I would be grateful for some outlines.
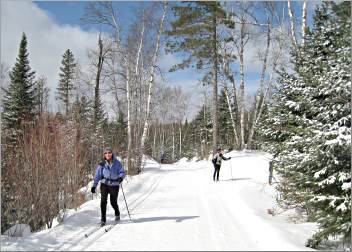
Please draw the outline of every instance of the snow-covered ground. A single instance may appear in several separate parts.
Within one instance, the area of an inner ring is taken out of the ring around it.
[[[147,160],[147,165],[142,174],[125,180],[123,186],[132,220],[130,222],[128,217],[123,196],[121,190],[118,199],[122,217],[122,221],[107,233],[102,229],[85,239],[84,234],[93,229],[100,220],[100,198],[98,197],[83,204],[78,211],[72,211],[65,221],[51,229],[45,230],[20,238],[1,236],[1,250],[155,250],[310,250],[303,245],[317,227],[312,223],[305,223],[295,224],[289,220],[287,213],[275,215],[268,214],[268,210],[275,206],[275,191],[273,186],[268,185],[268,163],[270,156],[264,153],[252,152],[232,152],[224,155],[234,157],[230,160],[223,162],[220,173],[220,181],[216,183],[212,182],[213,167],[210,161],[187,161],[183,159],[175,164],[161,165],[151,160]],[[113,210],[109,202],[107,214],[108,224],[113,222]]]

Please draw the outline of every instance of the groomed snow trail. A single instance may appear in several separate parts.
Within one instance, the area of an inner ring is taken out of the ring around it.
[[[313,225],[309,223],[296,224],[290,223],[283,215],[275,216],[268,215],[267,210],[273,206],[274,189],[267,184],[268,170],[268,155],[261,153],[232,152],[225,155],[234,157],[229,161],[224,161],[220,173],[220,181],[216,183],[212,181],[213,168],[210,161],[188,162],[182,160],[176,164],[166,165],[160,165],[155,162],[150,161],[142,174],[129,180],[124,186],[125,193],[133,222],[129,221],[121,190],[119,196],[119,204],[122,215],[122,221],[107,233],[101,230],[88,238],[83,238],[84,232],[92,228],[100,219],[99,199],[92,200],[84,204],[78,212],[71,215],[66,222],[48,231],[43,231],[22,239],[21,241],[27,240],[27,245],[14,245],[10,242],[5,242],[5,248],[10,249],[81,250],[146,250],[150,251],[169,250],[309,250],[303,245],[313,230]],[[108,201],[108,210],[107,214],[108,222],[113,219],[113,211]],[[33,244],[33,239],[42,239],[45,245],[38,242]]]
[[[261,155],[248,153],[239,155],[227,154],[235,157],[223,164],[220,174],[220,181],[215,184],[212,180],[213,169],[210,162],[181,162],[175,165],[162,165],[155,175],[149,175],[158,177],[155,181],[153,191],[140,191],[141,196],[146,193],[144,202],[136,206],[132,205],[132,213],[133,223],[121,224],[104,237],[96,241],[85,249],[92,250],[196,250],[307,250],[302,239],[302,244],[297,244],[296,237],[292,237],[287,228],[280,231],[280,226],[271,220],[273,216],[267,214],[267,208],[272,207],[272,199],[263,189],[268,186],[267,182],[268,160],[266,155]]]

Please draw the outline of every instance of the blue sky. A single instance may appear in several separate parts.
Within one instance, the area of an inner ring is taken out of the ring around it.
[[[104,31],[104,26],[88,24],[83,23],[80,19],[84,14],[84,10],[87,3],[86,1],[35,1],[34,3],[40,8],[46,11],[52,19],[53,18],[59,25],[76,25],[81,27],[81,29],[88,31],[92,29]],[[193,93],[193,99],[199,99],[198,94],[194,94],[194,92],[199,92],[197,84],[200,75],[195,73],[192,69],[187,69],[173,73],[168,73],[166,68],[163,68],[164,72],[164,76],[167,80],[167,85],[180,85],[189,93]],[[134,10],[147,2],[141,1],[117,1],[112,4],[117,5],[119,10],[118,17],[122,26],[126,27],[131,19]],[[198,102],[193,100],[193,104],[197,107],[194,109],[198,109]]]
[[[104,29],[104,26],[93,25],[89,24],[84,24],[80,19],[84,13],[84,9],[88,1],[35,1],[36,4],[42,9],[48,12],[51,17],[59,24],[64,25],[78,25],[84,30],[88,30],[92,28],[99,30],[100,29]],[[127,25],[132,15],[133,10],[149,1],[115,1],[114,3],[118,8],[119,12],[118,14],[119,20],[123,25]],[[169,75],[173,78],[184,78],[179,75],[194,75],[194,72],[191,70],[187,70]],[[294,11],[298,19],[300,19],[301,10],[299,5],[293,2]],[[258,73],[250,73],[246,76],[248,81],[253,81],[258,79]],[[312,22],[312,15],[308,15],[308,23],[311,24]],[[309,8],[309,12],[312,12],[312,6],[310,3]],[[282,3],[285,4],[286,0]]]
[[[1,0],[1,61],[12,68],[18,52],[18,46],[22,32],[26,33],[28,39],[31,64],[32,68],[36,71],[38,77],[42,75],[48,77],[48,84],[51,90],[51,94],[52,110],[56,111],[56,106],[54,98],[58,79],[58,71],[64,51],[68,48],[70,48],[83,66],[88,63],[87,54],[87,49],[96,47],[96,37],[99,30],[105,28],[100,26],[83,24],[80,19],[83,15],[87,1],[23,1]],[[192,94],[193,111],[201,106],[201,96],[197,94],[203,89],[197,84],[201,76],[191,68],[184,70],[180,70],[174,73],[164,73],[167,80],[166,85],[179,85],[187,92]],[[126,26],[131,19],[133,11],[141,5],[148,4],[148,1],[117,1],[113,4],[118,6],[119,14],[118,12],[119,20],[122,26]],[[249,94],[253,94],[258,84],[258,66],[261,65],[250,62],[245,66],[246,74],[246,90]],[[161,55],[160,67],[166,71],[167,67],[182,60],[180,55]],[[252,45],[247,54],[252,50],[258,45]],[[310,4],[310,13],[315,4]],[[311,22],[311,15],[308,15],[308,21]],[[295,5],[300,5],[296,1]]]
[[[83,30],[88,30],[92,27],[99,29],[101,26],[83,24],[80,19],[83,16],[85,7],[89,1],[34,1],[37,6],[51,14],[50,15],[58,24],[62,24],[77,25],[81,26]],[[120,22],[128,22],[129,18],[131,15],[132,10],[140,6],[144,2],[130,1],[119,1],[113,3],[118,6]]]

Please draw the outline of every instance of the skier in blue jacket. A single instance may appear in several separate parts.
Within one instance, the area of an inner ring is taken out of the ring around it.
[[[101,221],[100,225],[104,226],[106,222],[106,217],[107,197],[110,193],[110,202],[115,212],[115,221],[120,221],[120,213],[117,201],[119,190],[119,186],[122,182],[126,174],[124,169],[120,161],[114,156],[110,147],[106,147],[104,150],[104,159],[97,167],[93,185],[91,189],[92,194],[96,192],[96,188],[100,180],[101,202],[100,206],[101,208]]]

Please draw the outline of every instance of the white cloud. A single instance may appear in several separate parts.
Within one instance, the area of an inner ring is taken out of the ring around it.
[[[47,77],[48,85],[51,89],[49,103],[52,104],[51,110],[56,111],[57,107],[54,96],[57,88],[59,68],[61,65],[62,56],[67,49],[71,50],[76,58],[82,65],[86,65],[88,62],[87,52],[88,48],[96,48],[96,42],[97,32],[93,31],[83,31],[79,26],[61,25],[57,24],[46,12],[30,1],[1,1],[1,61],[12,68],[16,59],[21,38],[23,32],[27,35],[28,49],[31,68],[36,71],[36,76],[38,77],[43,75]]]

